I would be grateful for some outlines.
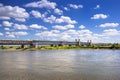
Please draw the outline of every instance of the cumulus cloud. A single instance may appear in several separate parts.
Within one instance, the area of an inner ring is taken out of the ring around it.
[[[49,39],[50,38],[52,40],[67,40],[71,38],[71,36],[66,34],[62,35],[64,34],[57,32],[57,34],[55,30],[55,33],[52,29],[51,31],[45,31],[38,33],[35,34],[36,36],[41,37],[42,36],[44,38],[48,38]]]
[[[2,22],[3,26],[7,26],[8,27],[12,26],[13,23],[8,21],[4,21]]]
[[[93,8],[95,9],[100,9],[100,5],[96,5],[97,6]]]
[[[72,28],[74,28],[74,25],[68,24],[70,25],[66,25],[64,26],[58,25],[52,26],[52,28],[60,30],[66,30]]]
[[[102,28],[111,27],[115,27],[119,26],[119,23],[105,23],[100,25],[98,26],[100,27],[104,27]]]
[[[41,18],[42,16],[40,12],[38,11],[32,10],[30,13],[36,18]]]
[[[15,35],[24,36],[29,34],[26,32],[20,31],[18,32],[14,32]]]
[[[40,8],[44,8],[51,9],[55,9],[57,4],[55,2],[51,2],[47,0],[40,0],[42,1],[33,2],[26,4],[25,7],[29,7]]]
[[[81,35],[82,37],[83,34],[86,35],[92,34],[93,32],[87,29],[83,30],[79,30],[78,32],[80,36]]]
[[[1,27],[2,27],[1,23],[0,26]]]
[[[104,36],[115,36],[120,35],[120,31],[119,31],[115,29],[106,29],[108,30],[104,30],[103,33]]]
[[[39,29],[47,29],[47,28],[41,25],[36,24],[32,24],[31,26],[30,24],[30,28]]]
[[[38,33],[34,34],[39,37],[43,36],[41,37],[46,38],[47,36],[48,39],[55,40],[68,40],[66,41],[75,40],[77,38],[81,38],[83,40],[94,38],[93,39],[97,38],[95,37],[94,37],[92,32],[91,31],[86,29],[84,30],[79,30],[69,29],[71,30],[66,30],[59,32],[61,31],[55,32],[57,31],[54,32],[53,30],[49,31],[45,31]],[[91,38],[90,38],[90,37],[91,37]]]
[[[61,38],[61,40],[66,40],[71,39],[71,36],[66,34],[67,35],[62,35]]]
[[[66,7],[64,7],[64,10],[68,11],[69,9]]]
[[[14,29],[24,30],[27,30],[28,29],[26,25],[22,24],[14,24],[13,28],[14,26]]]
[[[0,36],[3,36],[4,34],[0,32]]]
[[[15,35],[11,34],[7,35],[8,38],[15,38]]]
[[[50,23],[57,23],[58,24],[63,23],[72,24],[76,24],[78,22],[76,21],[71,19],[70,17],[66,16],[62,16],[58,18],[53,15],[49,16],[51,17],[43,18],[44,23],[45,22]]]
[[[55,10],[54,8],[54,13],[59,14],[57,15],[61,15],[63,12],[63,11],[57,8]]]
[[[5,28],[3,29],[9,31],[11,29],[9,28]]]
[[[78,35],[78,32],[76,30],[72,29],[68,30],[67,30],[62,33],[63,35],[67,34],[68,35]]]
[[[51,30],[51,32],[55,33],[59,33],[61,31],[57,30]]]
[[[75,24],[78,23],[74,20],[71,20],[71,18],[67,16],[61,16],[61,17],[56,19],[56,23],[66,23],[71,24]]]
[[[79,27],[80,29],[84,29],[86,27],[84,25],[80,25]]]
[[[43,36],[46,37],[44,36],[49,37],[57,37],[59,35],[51,31],[45,31],[43,32],[34,34],[37,36],[41,36],[39,37]]]
[[[91,16],[91,19],[104,19],[108,18],[108,16],[104,14],[95,14],[95,16],[94,14],[92,18]]]
[[[6,32],[7,35],[11,35],[22,36],[28,35],[28,33],[24,31],[20,31],[16,32]]]
[[[1,4],[0,2],[0,7],[3,6],[2,2]]]
[[[83,5],[79,5],[73,4],[69,4],[70,7],[74,9],[84,8],[83,7]]]
[[[5,20],[7,20],[13,18],[18,21],[22,21],[23,22],[27,20],[25,19],[29,17],[29,15],[24,8],[22,8],[18,6],[13,7],[11,6],[0,6],[0,19]]]
[[[51,23],[55,23],[56,17],[53,15],[51,15],[51,16],[47,18],[43,18],[43,21],[46,22]]]
[[[74,40],[79,38],[81,41],[86,42],[88,40],[92,40],[94,42],[107,42],[110,40],[107,40],[114,36],[118,36],[120,33],[120,31],[116,30],[117,29],[112,29],[104,30],[103,33],[97,34],[96,34],[91,31],[87,29],[80,30],[68,29],[63,31],[57,30],[59,31],[54,30],[56,31],[53,30],[49,31],[45,31],[39,32],[35,34],[37,37],[41,37],[43,39],[58,40],[75,41]]]

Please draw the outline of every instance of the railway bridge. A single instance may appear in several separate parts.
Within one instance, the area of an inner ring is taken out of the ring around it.
[[[84,45],[91,45],[91,41],[85,42],[81,42],[80,39],[76,39],[76,40],[72,42],[68,41],[57,41],[43,40],[0,40],[0,45],[21,45],[21,48],[24,48],[26,46],[24,45],[29,45],[31,47],[36,47],[38,45],[77,45],[75,46]]]

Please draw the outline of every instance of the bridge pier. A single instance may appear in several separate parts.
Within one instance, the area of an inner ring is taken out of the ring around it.
[[[80,39],[75,39],[76,45],[76,46],[80,46]]]
[[[34,47],[37,48],[38,48],[38,44],[34,44]]]
[[[88,46],[92,46],[92,40],[88,40],[88,42],[87,40]]]
[[[38,44],[32,42],[31,44],[30,42],[30,48],[38,48]]]
[[[21,48],[25,48],[25,45],[23,44],[22,43]]]

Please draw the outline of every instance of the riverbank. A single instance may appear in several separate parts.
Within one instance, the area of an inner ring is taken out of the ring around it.
[[[114,45],[108,46],[94,46],[96,45],[92,46],[74,46],[76,45],[69,46],[65,45],[67,46],[39,46],[36,48],[30,48],[29,46],[24,48],[22,48],[19,46],[1,46],[0,49],[5,50],[28,50],[32,51],[37,50],[51,50],[64,49],[120,49],[120,46],[114,46],[116,45],[112,46]]]

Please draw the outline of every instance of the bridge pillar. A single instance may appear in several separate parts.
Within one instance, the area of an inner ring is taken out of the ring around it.
[[[64,44],[65,43],[61,42],[57,45],[60,46],[64,46]]]
[[[90,40],[89,45],[92,46],[92,40]]]
[[[76,45],[76,46],[80,46],[80,39],[75,39]]]
[[[22,43],[21,48],[25,48],[24,43],[23,45]]]
[[[34,43],[30,43],[30,48],[38,48],[38,44]]]
[[[92,40],[88,40],[88,42],[87,40],[88,46],[92,46]]]
[[[38,48],[38,44],[34,44],[34,47],[37,48]]]

